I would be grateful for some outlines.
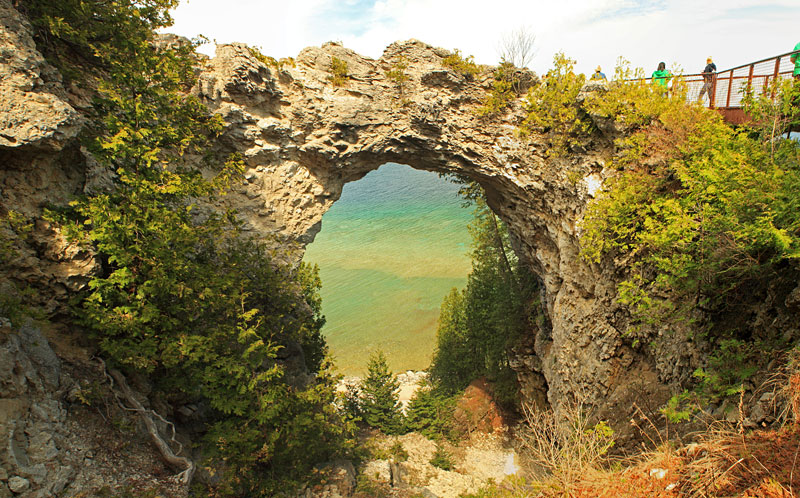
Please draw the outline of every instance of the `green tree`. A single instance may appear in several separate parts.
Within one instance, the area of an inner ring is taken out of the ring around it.
[[[418,389],[409,404],[405,420],[405,427],[407,431],[420,433],[431,439],[438,439],[450,436],[453,412],[455,407],[455,398],[444,394],[441,389],[437,389],[429,382],[424,382]]]
[[[472,250],[472,270],[464,290],[454,289],[445,297],[441,306],[436,348],[430,370],[434,385],[448,395],[464,389],[472,380],[483,377],[495,383],[498,400],[509,406],[515,403],[517,392],[516,375],[510,367],[508,357],[510,349],[516,344],[521,334],[530,329],[530,317],[535,304],[536,283],[532,276],[519,262],[510,248],[507,228],[489,209],[475,185],[467,185],[462,191],[462,196],[475,204],[474,218],[469,227],[473,239]]]
[[[384,353],[379,350],[371,355],[368,365],[368,373],[362,384],[361,392],[362,398],[362,404],[361,409],[364,420],[368,425],[379,429],[387,434],[395,434],[400,432],[402,428],[402,414],[400,410],[399,395],[399,383],[389,369]]]
[[[40,46],[60,67],[96,91],[94,110],[84,138],[87,149],[111,172],[115,182],[113,190],[75,200],[70,209],[50,216],[62,222],[72,237],[95,247],[103,261],[103,273],[94,277],[76,312],[111,365],[144,374],[169,400],[203,400],[210,408],[203,450],[208,457],[225,462],[213,495],[271,496],[291,488],[316,463],[327,460],[345,444],[347,431],[334,408],[334,383],[324,364],[325,346],[320,331],[319,279],[316,268],[283,266],[265,244],[243,236],[235,212],[218,212],[210,207],[242,167],[239,158],[210,157],[208,146],[222,128],[222,121],[186,92],[194,84],[195,62],[192,43],[166,46],[157,42],[154,30],[169,25],[168,9],[178,3],[171,0],[145,0],[109,2],[97,0],[33,0],[24,6],[37,29]],[[317,375],[314,382],[298,386],[299,373],[278,352],[299,346],[305,351],[306,366]],[[226,165],[214,179],[203,178],[194,162],[198,157]]]

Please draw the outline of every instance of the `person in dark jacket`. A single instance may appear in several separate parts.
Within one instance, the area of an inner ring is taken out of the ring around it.
[[[713,62],[712,57],[707,58],[707,63],[702,73],[703,75],[703,85],[700,91],[698,101],[702,101],[705,94],[708,94],[710,101],[710,105],[714,106],[714,96],[712,93],[713,82],[715,78],[715,74],[717,70],[716,66]]]

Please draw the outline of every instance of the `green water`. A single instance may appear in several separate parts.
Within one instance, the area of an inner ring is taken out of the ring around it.
[[[323,217],[322,229],[306,252],[305,261],[319,264],[322,283],[323,310],[328,322],[323,330],[336,364],[345,375],[360,375],[364,373],[370,353],[380,347],[385,353],[394,372],[428,367],[434,345],[439,309],[443,297],[453,287],[463,287],[470,269],[468,223],[471,219],[471,209],[462,207],[456,193],[459,187],[432,173],[394,164],[387,164],[358,181],[345,185],[342,196]]]

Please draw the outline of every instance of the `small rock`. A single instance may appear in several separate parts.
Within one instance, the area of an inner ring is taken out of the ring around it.
[[[667,474],[667,470],[658,468],[653,468],[655,469],[651,469],[649,474],[650,476],[660,480],[665,478],[666,474]]]
[[[366,462],[362,470],[362,473],[369,478],[382,483],[391,483],[391,470],[389,460],[372,460],[367,462]]]
[[[19,476],[12,476],[8,481],[8,486],[11,491],[18,494],[22,493],[29,489],[31,483],[26,479]]]

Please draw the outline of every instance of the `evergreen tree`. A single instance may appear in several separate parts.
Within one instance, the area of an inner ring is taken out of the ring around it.
[[[400,410],[399,396],[398,392],[399,384],[395,377],[390,371],[384,353],[379,350],[371,355],[368,365],[368,374],[362,385],[362,411],[365,423],[379,429],[387,434],[395,434],[401,432],[402,422],[402,414]]]
[[[161,46],[154,30],[170,25],[168,9],[178,4],[175,0],[31,0],[22,7],[36,28],[39,47],[63,71],[95,91],[95,104],[83,137],[87,150],[113,174],[114,188],[75,200],[69,208],[49,215],[75,239],[95,248],[104,262],[102,273],[93,277],[75,311],[111,367],[144,375],[168,399],[195,399],[209,406],[203,453],[223,462],[213,496],[273,496],[291,489],[315,463],[327,460],[340,449],[347,429],[333,407],[335,392],[332,376],[325,371],[317,272],[313,267],[290,268],[275,261],[265,244],[244,237],[234,212],[216,213],[208,208],[214,196],[225,192],[232,177],[240,172],[241,162],[234,156],[216,179],[206,180],[199,172],[195,157],[209,157],[209,145],[222,128],[222,120],[186,91],[195,83],[194,45]],[[299,388],[277,354],[282,348],[298,344],[305,349],[308,368],[317,374],[316,381]],[[218,164],[225,158],[207,158]]]
[[[447,394],[453,394],[465,388],[474,379],[484,377],[495,383],[498,400],[507,405],[513,405],[516,399],[517,387],[516,376],[509,366],[508,357],[509,350],[530,326],[529,320],[537,286],[531,274],[521,266],[510,248],[508,230],[487,207],[479,186],[468,183],[460,192],[461,196],[475,205],[474,219],[469,226],[473,240],[472,251],[472,269],[465,290],[454,289],[444,299],[441,307],[436,348],[430,371],[433,384]]]

